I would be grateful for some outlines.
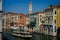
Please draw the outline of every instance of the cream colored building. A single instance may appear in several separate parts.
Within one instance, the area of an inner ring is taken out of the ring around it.
[[[57,16],[57,10],[59,6],[59,5],[55,6],[51,6],[44,11],[45,17],[44,30],[45,28],[45,34],[50,35],[56,36],[57,34],[57,27],[58,29],[56,22],[57,24],[57,18],[58,14]]]
[[[45,14],[43,13],[45,12],[38,12],[37,16],[36,27],[38,31],[42,31],[41,27],[43,27],[43,25],[42,21],[44,21]]]

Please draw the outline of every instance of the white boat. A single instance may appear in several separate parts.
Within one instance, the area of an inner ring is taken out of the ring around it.
[[[20,32],[17,31],[13,31],[12,35],[17,36],[21,36]]]
[[[19,34],[13,33],[14,36],[21,36],[21,34]]]
[[[31,38],[32,36],[30,32],[22,32],[14,31],[12,35],[25,38]]]
[[[29,38],[33,37],[32,36],[31,32],[19,32],[21,33],[21,37]]]
[[[31,35],[21,35],[21,37],[27,38],[31,38],[33,36]]]

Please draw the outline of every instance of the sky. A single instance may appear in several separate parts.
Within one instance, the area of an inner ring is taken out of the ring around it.
[[[28,14],[29,12],[29,5],[30,1],[32,1],[32,10],[33,12],[37,12],[41,11],[45,9],[50,5],[55,5],[60,4],[60,0],[6,0],[2,0],[2,8],[3,12],[12,12],[19,13]]]

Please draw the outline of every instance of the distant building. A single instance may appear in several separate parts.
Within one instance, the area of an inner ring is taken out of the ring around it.
[[[37,14],[39,13],[33,13],[31,14],[30,15],[30,21],[33,21],[37,19]]]
[[[25,27],[26,25],[26,15],[22,14],[13,13],[7,12],[9,13],[4,13],[3,16],[3,24],[4,28],[17,27],[22,26],[20,27]]]
[[[35,21],[36,23],[37,18],[37,14],[39,13],[33,13],[31,14],[27,14],[26,17],[26,25],[29,24],[31,23],[29,22],[34,22]],[[36,25],[35,24],[35,26],[36,26]]]
[[[34,22],[35,21],[36,23],[37,18],[37,14],[39,13],[33,13],[31,14],[27,14],[26,17],[26,24],[30,24],[30,22]],[[36,26],[36,25],[35,24],[35,26]]]
[[[29,14],[27,14],[26,17],[26,25],[29,25]]]

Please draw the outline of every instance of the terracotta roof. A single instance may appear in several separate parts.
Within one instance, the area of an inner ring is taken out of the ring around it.
[[[40,11],[42,12],[38,12],[38,14],[44,14],[44,11]]]
[[[52,6],[52,8],[60,8],[60,4],[56,6]]]
[[[3,12],[3,14],[8,15],[8,14],[17,15],[22,15],[26,16],[26,15],[21,13],[17,14],[19,13],[7,12]]]

